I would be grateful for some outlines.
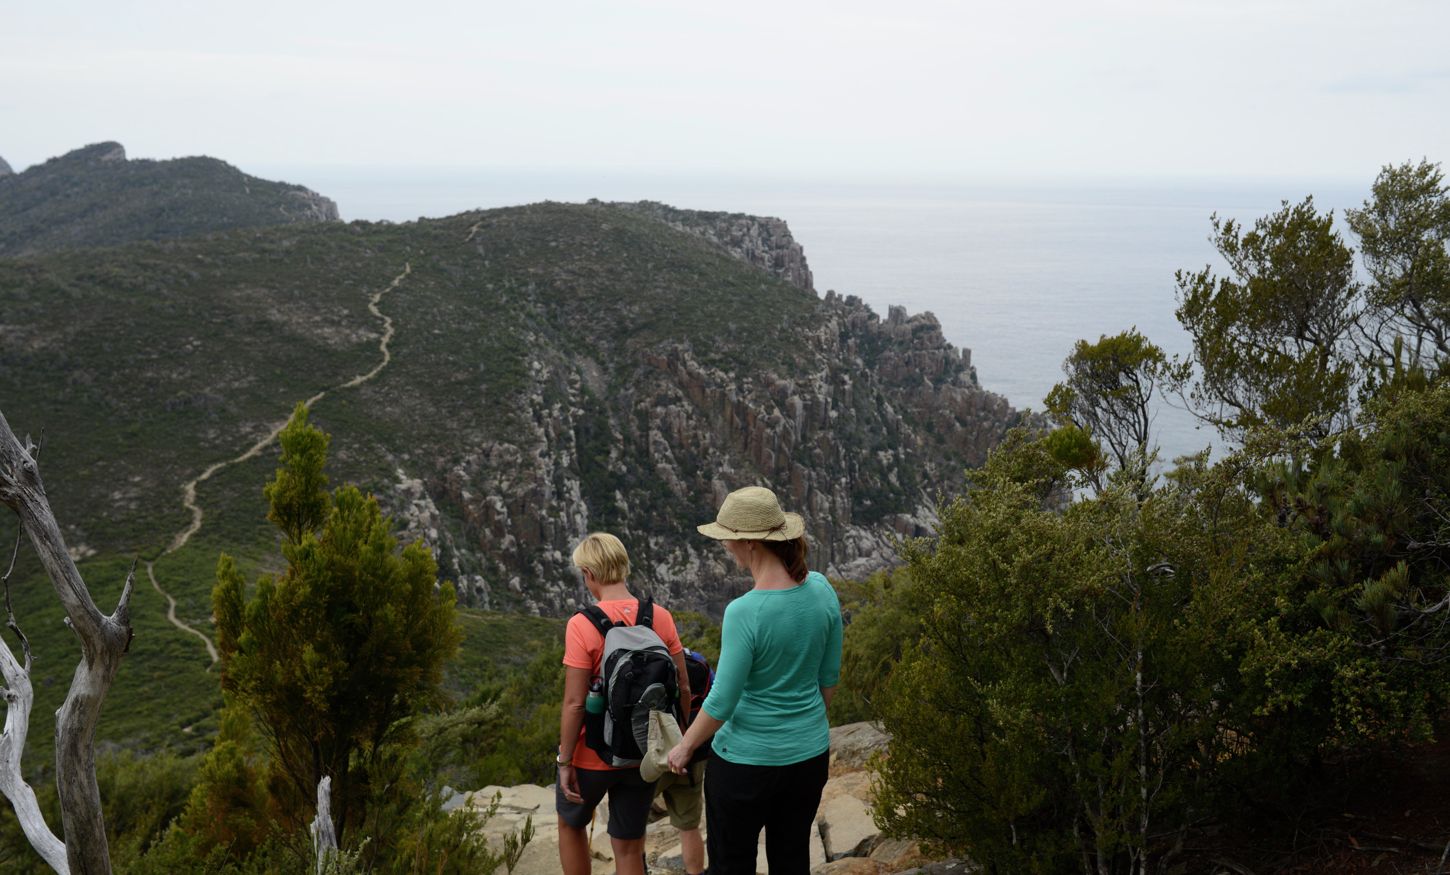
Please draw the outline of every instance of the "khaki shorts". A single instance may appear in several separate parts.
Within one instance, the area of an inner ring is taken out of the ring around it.
[[[703,807],[703,782],[706,762],[702,761],[691,765],[687,774],[681,776],[668,771],[658,779],[655,789],[656,798],[662,797],[672,825],[681,831],[699,828]]]

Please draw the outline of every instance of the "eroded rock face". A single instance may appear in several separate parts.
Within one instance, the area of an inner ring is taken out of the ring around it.
[[[651,201],[632,203],[611,203],[613,207],[648,215],[677,229],[708,240],[740,259],[788,282],[805,291],[814,292],[813,279],[802,247],[794,239],[784,220],[735,213],[686,210]]]
[[[86,164],[123,163],[127,161],[127,154],[122,144],[112,141],[106,141],[85,146],[74,150],[52,161],[75,164]]]
[[[1003,398],[980,389],[963,353],[944,341],[935,317],[894,309],[883,321],[858,298],[826,295],[814,333],[801,339],[801,366],[791,373],[733,374],[703,363],[684,345],[650,353],[626,373],[606,377],[590,361],[532,361],[525,439],[470,448],[425,484],[432,503],[460,513],[466,538],[443,537],[429,507],[410,498],[389,510],[439,551],[444,575],[460,582],[460,595],[473,603],[553,615],[582,604],[586,596],[568,560],[575,542],[590,530],[609,530],[624,539],[635,567],[630,583],[673,606],[718,615],[746,582],[719,547],[680,521],[709,521],[728,492],[752,484],[767,485],[807,520],[812,566],[838,576],[861,577],[893,562],[896,538],[925,535],[935,526],[937,501],[960,487],[967,467],[978,465],[1019,417]]]
[[[504,440],[481,437],[431,471],[411,470],[428,501],[400,470],[397,490],[381,490],[388,512],[437,551],[442,575],[457,582],[461,598],[475,605],[558,616],[586,603],[587,595],[568,559],[576,542],[590,531],[608,530],[624,540],[632,559],[631,587],[675,609],[695,609],[715,616],[749,584],[718,544],[695,533],[695,524],[711,520],[728,492],[749,485],[766,485],[807,520],[811,567],[833,576],[859,578],[895,562],[897,540],[932,532],[940,499],[959,493],[966,475],[1021,417],[1003,398],[980,388],[968,352],[948,344],[934,315],[892,307],[884,320],[856,296],[809,295],[813,310],[789,352],[774,365],[744,367],[687,341],[599,350],[599,361],[560,346],[544,330],[521,337],[528,359],[518,427]],[[606,206],[644,215],[709,239],[734,257],[809,287],[809,268],[784,223],[722,213],[695,213],[644,203]]]
[[[296,207],[283,209],[292,221],[319,222],[340,221],[340,215],[336,203],[331,199],[305,188],[298,188],[286,191],[286,195]]]
[[[13,175],[13,171],[10,165],[2,158],[0,158],[0,177],[9,175]]]

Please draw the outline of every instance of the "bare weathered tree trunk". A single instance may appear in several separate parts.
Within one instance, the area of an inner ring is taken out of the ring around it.
[[[319,782],[317,788],[317,802],[316,815],[310,826],[310,830],[315,855],[316,871],[320,875],[325,872],[329,860],[337,856],[338,846],[334,823],[331,816],[331,776],[324,776]]]
[[[5,683],[3,694],[6,707],[4,730],[0,735],[0,791],[10,802],[26,838],[51,868],[63,875],[69,871],[64,844],[53,832],[46,822],[33,789],[23,778],[22,757],[29,730],[29,721],[34,699],[33,686],[30,680],[31,656],[28,642],[15,620],[11,607],[9,586],[22,536],[17,532],[15,548],[11,555],[9,567],[2,578],[9,628],[16,633],[22,645],[23,663],[17,660],[6,642],[0,637],[0,671]]]
[[[69,871],[78,875],[108,875],[111,871],[103,814],[95,775],[94,736],[104,698],[130,642],[129,603],[134,587],[134,566],[125,583],[116,611],[108,616],[99,611],[65,546],[64,538],[47,501],[36,460],[36,448],[27,441],[23,446],[0,413],[0,501],[15,511],[66,613],[67,622],[81,641],[82,657],[65,700],[57,714],[56,743],[57,784]]]

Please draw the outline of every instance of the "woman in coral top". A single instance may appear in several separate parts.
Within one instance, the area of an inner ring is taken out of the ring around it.
[[[591,870],[587,829],[598,803],[607,795],[610,803],[607,829],[614,853],[617,874],[644,875],[643,851],[646,820],[654,792],[654,783],[643,781],[638,767],[611,768],[585,742],[585,702],[592,679],[600,676],[604,638],[582,612],[571,617],[565,633],[565,686],[561,716],[556,795],[561,866],[565,875],[588,875]],[[628,553],[617,537],[606,533],[591,533],[576,547],[572,558],[595,602],[614,624],[636,624],[641,602],[628,591],[625,581],[629,571]],[[676,663],[684,713],[688,713],[690,690],[682,645],[670,612],[655,604],[652,626]]]
[[[682,774],[696,749],[713,736],[713,752],[705,785],[707,848],[711,875],[754,875],[759,836],[763,828],[769,869],[772,875],[805,875],[809,870],[810,834],[828,772],[829,729],[826,712],[840,673],[843,624],[837,595],[822,574],[807,571],[803,520],[799,515],[783,513],[773,492],[761,487],[748,487],[728,495],[714,522],[697,527],[702,534],[721,541],[738,566],[749,571],[755,586],[726,607],[722,627],[722,644],[715,680],[697,718],[667,759],[672,770]]]

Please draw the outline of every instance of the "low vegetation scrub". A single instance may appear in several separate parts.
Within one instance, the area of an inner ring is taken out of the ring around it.
[[[846,638],[846,694],[837,710],[879,716],[893,739],[880,763],[877,817],[887,829],[975,859],[992,872],[1144,873],[1187,864],[1192,841],[1248,812],[1263,822],[1303,808],[1313,787],[1339,765],[1436,738],[1450,718],[1450,479],[1450,199],[1437,167],[1423,163],[1385,168],[1363,210],[1351,211],[1349,225],[1363,240],[1367,285],[1356,279],[1349,249],[1308,199],[1245,228],[1215,220],[1215,239],[1230,274],[1180,274],[1180,316],[1194,341],[1193,357],[1174,361],[1136,331],[1077,345],[1049,402],[1056,431],[1013,434],[973,476],[968,493],[945,505],[936,535],[906,545],[906,570],[865,584]],[[1176,392],[1223,435],[1232,450],[1218,458],[1189,456],[1158,477],[1150,430],[1152,398]]]

